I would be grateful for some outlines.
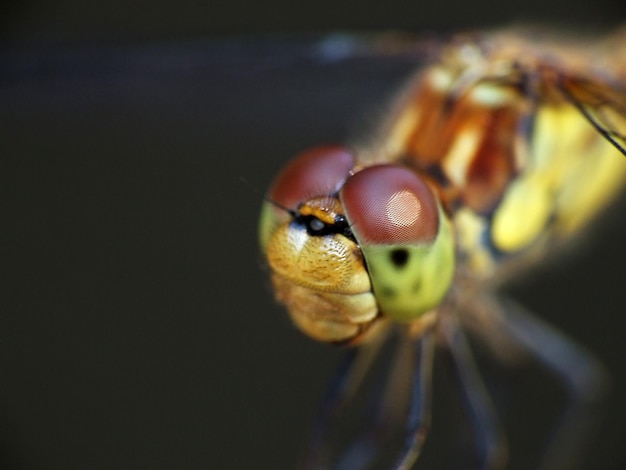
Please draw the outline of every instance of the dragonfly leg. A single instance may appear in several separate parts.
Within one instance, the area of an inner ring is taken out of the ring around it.
[[[416,365],[411,384],[409,411],[406,424],[405,442],[394,469],[401,470],[409,469],[419,456],[430,427],[431,413],[432,371],[434,348],[434,333],[431,329],[415,342],[417,357]]]
[[[403,434],[408,436],[398,457],[396,453],[397,464],[392,469],[408,468],[418,455],[425,437],[429,422],[431,371],[433,342],[431,332],[417,340],[411,337],[407,329],[395,330],[400,335],[394,338],[396,349],[392,359],[388,357],[383,368],[388,373],[386,378],[377,382],[369,398],[369,403],[365,410],[368,422],[364,427],[365,431],[342,453],[335,470],[350,470],[368,468],[380,468],[381,463],[373,464],[381,456],[379,452],[394,434],[395,424],[407,422],[406,413],[402,404],[409,404],[408,432]],[[387,456],[383,456],[381,461],[387,461]],[[405,396],[401,389],[406,391]]]
[[[374,357],[380,348],[382,340],[378,340],[365,347],[350,349],[339,365],[328,385],[316,414],[308,449],[303,466],[307,469],[314,469],[327,468],[329,464],[331,444],[328,440],[329,431],[332,424],[353,396],[364,377]]]
[[[545,367],[553,373],[563,384],[568,394],[568,399],[552,438],[547,447],[539,468],[541,470],[574,469],[580,466],[581,458],[585,451],[588,441],[598,423],[602,402],[608,391],[608,375],[596,359],[571,340],[512,301],[507,299],[501,301],[499,309],[493,312],[498,328],[509,335],[512,340],[529,352]]]
[[[385,468],[392,468],[398,470],[404,470],[410,468],[419,455],[430,425],[430,408],[432,377],[432,366],[434,350],[434,332],[429,330],[417,340],[411,340],[408,336],[401,338],[402,344],[407,346],[411,349],[401,352],[408,352],[415,361],[411,361],[411,372],[409,404],[408,417],[401,418],[405,423],[404,440],[400,453],[396,455],[395,465]],[[389,424],[395,421],[390,416],[394,410],[392,406],[397,394],[396,384],[400,376],[392,377],[387,385],[387,393],[384,398],[380,392],[382,388],[372,395],[374,407],[368,410],[368,414],[371,418],[365,432],[349,446],[338,461],[336,470],[370,468],[379,451]],[[400,367],[398,371],[406,377],[407,369]]]
[[[488,470],[501,469],[505,467],[508,455],[507,444],[488,393],[478,370],[471,350],[464,333],[454,316],[444,315],[440,320],[441,331],[448,346],[453,362],[455,372],[460,382],[463,395],[475,432],[476,443],[479,453],[479,464],[477,468]]]

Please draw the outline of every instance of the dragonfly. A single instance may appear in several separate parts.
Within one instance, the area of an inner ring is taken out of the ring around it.
[[[315,422],[304,468],[417,468],[435,416],[432,416],[434,347],[441,346],[449,353],[472,428],[473,460],[462,468],[503,469],[508,461],[506,437],[477,366],[469,337],[486,344],[495,357],[505,363],[523,353],[533,357],[561,382],[570,399],[548,435],[538,469],[571,469],[579,465],[597,415],[592,411],[604,396],[605,375],[595,359],[571,340],[498,292],[504,282],[538,265],[575,239],[622,190],[626,178],[626,60],[618,53],[626,47],[626,30],[595,41],[566,41],[513,31],[457,35],[439,45],[423,46],[429,64],[420,68],[392,102],[380,127],[371,137],[345,145],[322,145],[302,152],[282,168],[268,190],[261,212],[259,234],[261,250],[268,264],[275,296],[299,331],[317,341],[349,347],[348,357],[331,382]],[[340,450],[334,449],[332,434],[378,351],[391,338],[402,345],[398,350],[410,357],[410,373],[386,364],[387,380],[375,385],[363,425]],[[392,444],[383,436],[393,434]]]

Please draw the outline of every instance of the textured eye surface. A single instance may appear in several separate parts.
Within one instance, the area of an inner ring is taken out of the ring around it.
[[[420,243],[431,243],[437,235],[439,224],[438,207],[430,188],[411,170],[395,165],[379,165],[366,168],[348,179],[340,192],[340,197],[352,230],[360,243],[377,244]]]
[[[294,209],[302,202],[315,197],[335,194],[341,187],[354,165],[354,157],[352,153],[343,147],[335,146],[313,148],[298,155],[283,169],[276,179],[269,194],[270,199],[287,208]]]

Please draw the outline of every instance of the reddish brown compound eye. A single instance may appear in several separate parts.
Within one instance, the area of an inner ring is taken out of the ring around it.
[[[347,180],[340,192],[340,199],[342,203],[352,231],[360,244],[412,244],[431,243],[436,237],[439,226],[438,206],[432,191],[418,175],[409,169],[395,165],[378,165],[369,167],[355,174]]]
[[[311,149],[300,154],[284,167],[275,180],[269,195],[270,199],[287,208],[295,209],[303,202],[315,197],[336,194],[350,174],[355,162],[353,154],[347,149],[337,146],[326,146]]]

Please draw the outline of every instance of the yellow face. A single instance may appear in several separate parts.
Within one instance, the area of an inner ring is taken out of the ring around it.
[[[371,291],[371,284],[360,249],[354,241],[339,233],[333,233],[322,236],[311,236],[304,227],[287,222],[275,230],[267,247],[266,257],[273,273],[272,280],[277,299],[286,305],[293,321],[300,329],[312,338],[323,341],[344,341],[358,336],[377,316],[378,310],[376,301]],[[324,201],[314,200],[301,206],[300,213],[316,212],[321,216],[334,214],[331,212],[311,211],[316,203],[322,202],[339,206],[337,199],[323,198]],[[324,219],[315,218],[313,224]]]

